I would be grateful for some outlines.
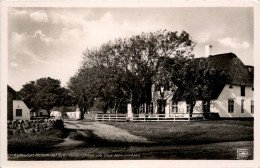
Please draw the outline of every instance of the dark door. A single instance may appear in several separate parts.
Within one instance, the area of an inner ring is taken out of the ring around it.
[[[165,112],[166,100],[159,99],[158,101],[157,99],[157,105],[158,103],[157,109],[157,113],[160,114],[165,114]]]

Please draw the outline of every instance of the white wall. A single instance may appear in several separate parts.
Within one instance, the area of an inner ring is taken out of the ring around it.
[[[72,119],[81,119],[81,115],[80,117],[81,112],[79,111],[75,111],[73,112],[66,112],[67,116]]]
[[[50,115],[50,116],[54,116],[56,120],[57,119],[60,119],[61,117],[61,112],[57,111],[52,111]]]
[[[13,100],[13,119],[16,120],[30,120],[30,110],[22,100]],[[16,116],[16,109],[22,109],[22,116]]]
[[[199,100],[197,101],[196,102],[196,103],[193,109],[193,113],[203,113],[203,108],[202,104],[203,106],[203,101]]]
[[[212,107],[211,112],[218,112],[221,118],[222,117],[253,117],[253,114],[251,114],[251,100],[253,100],[253,94],[252,87],[245,87],[245,96],[241,96],[241,90],[240,86],[236,85],[232,85],[233,87],[234,88],[229,88],[230,84],[227,84],[222,91],[217,100],[214,101],[215,104],[216,102],[216,107],[215,109],[213,108]],[[228,99],[234,99],[234,111],[233,113],[229,113],[228,110]],[[242,98],[244,101],[244,113],[241,113],[241,102]]]
[[[157,100],[162,99],[166,100],[165,114],[167,118],[168,117],[170,116],[168,115],[172,113],[172,109],[171,104],[172,106],[172,102],[171,99],[172,101],[173,92],[171,91],[164,91],[164,95],[163,98],[160,94],[160,91],[155,91],[155,87],[153,84],[152,89],[152,99],[154,100],[153,104],[154,102],[154,112],[156,115],[158,106],[157,104]]]
[[[218,105],[218,100],[211,100],[210,103],[210,112],[219,112]]]
[[[187,105],[186,101],[179,101],[178,104],[178,113],[187,113]],[[201,100],[197,100],[199,101],[196,101],[196,103],[193,109],[193,113],[203,113],[202,105],[202,101]]]
[[[186,113],[187,112],[187,108],[186,101],[179,101],[178,104],[178,113]]]

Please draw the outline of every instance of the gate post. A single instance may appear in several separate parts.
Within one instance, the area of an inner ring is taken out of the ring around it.
[[[133,121],[133,116],[132,107],[131,103],[128,103],[127,106],[127,119],[128,117],[130,121]]]

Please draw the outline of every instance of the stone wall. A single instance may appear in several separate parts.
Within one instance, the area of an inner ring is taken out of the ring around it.
[[[64,128],[64,124],[62,120],[56,119],[58,120],[49,120],[45,119],[47,120],[29,120],[31,121],[25,120],[17,120],[7,121],[8,135],[13,135],[29,133],[30,134],[39,133],[43,133],[49,131],[50,131],[53,129],[62,129]]]

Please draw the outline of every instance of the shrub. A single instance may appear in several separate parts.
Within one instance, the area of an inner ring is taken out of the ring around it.
[[[65,129],[64,128],[64,124],[62,120],[56,120],[53,125],[53,128],[61,130]]]

